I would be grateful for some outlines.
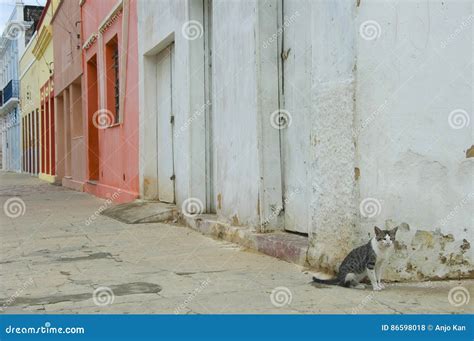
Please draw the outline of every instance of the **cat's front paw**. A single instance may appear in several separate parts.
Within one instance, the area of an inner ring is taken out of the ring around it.
[[[385,289],[385,285],[381,282],[379,282],[378,285],[381,289]]]
[[[373,291],[380,291],[383,289],[378,285],[373,285]]]

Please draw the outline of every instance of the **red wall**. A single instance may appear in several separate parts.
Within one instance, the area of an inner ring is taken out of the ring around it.
[[[119,51],[123,48],[122,41],[122,26],[123,12],[113,23],[88,49],[83,48],[82,58],[84,74],[84,79],[82,83],[84,124],[86,135],[86,157],[87,177],[90,181],[86,183],[85,190],[101,197],[108,198],[116,194],[120,189],[120,196],[114,201],[121,202],[131,201],[138,197],[139,188],[138,175],[139,165],[138,142],[139,123],[138,106],[138,74],[137,21],[136,4],[135,0],[130,0],[129,31],[129,40],[127,50],[126,81],[125,98],[122,122],[103,129],[96,130],[92,120],[95,109],[103,103],[106,108],[114,105],[106,97],[106,85],[105,54],[106,44],[117,34]],[[99,26],[111,12],[117,3],[117,0],[104,0],[100,1],[88,0],[81,6],[82,30],[82,39],[84,44],[93,33],[99,33]],[[97,60],[98,87],[94,86],[95,81],[94,73],[87,64],[95,55]],[[98,174],[93,174],[97,167],[95,159],[98,159]],[[98,89],[99,96],[93,95],[94,88]]]

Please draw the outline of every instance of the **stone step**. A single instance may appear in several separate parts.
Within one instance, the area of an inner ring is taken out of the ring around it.
[[[159,202],[150,201],[137,200],[133,202],[121,204],[107,208],[100,213],[103,215],[112,218],[124,223],[129,224],[152,223],[171,221],[177,217],[177,213],[176,206]]]
[[[216,215],[204,214],[194,217],[181,216],[180,220],[193,229],[205,235],[239,244],[249,249],[257,251],[270,256],[303,266],[308,266],[307,259],[307,252],[309,244],[307,236],[284,232],[258,233],[248,227],[242,226],[235,226],[218,220]]]

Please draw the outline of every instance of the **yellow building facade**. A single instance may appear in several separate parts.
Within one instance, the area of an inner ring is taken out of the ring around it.
[[[61,0],[48,0],[35,33],[20,59],[20,96],[22,144],[22,165],[23,172],[38,175],[40,179],[50,182],[54,182],[56,173],[55,166],[56,160],[55,131],[54,91],[53,76],[54,68],[52,31],[51,20]]]

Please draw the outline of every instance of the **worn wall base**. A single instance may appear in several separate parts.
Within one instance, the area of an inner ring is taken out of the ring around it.
[[[474,278],[474,274],[468,253],[470,246],[467,241],[455,241],[452,236],[420,230],[416,231],[411,238],[405,230],[410,228],[408,226],[401,228],[399,241],[395,243],[395,250],[384,273],[384,281],[388,282],[411,281],[417,281]],[[283,232],[263,233],[258,233],[250,227],[242,226],[235,226],[218,220],[216,215],[201,215],[194,217],[187,217],[180,214],[177,218],[179,222],[205,235],[241,245],[246,248],[299,265],[311,268],[320,272],[333,276],[337,271],[340,261],[329,266],[324,266],[325,262],[317,257],[325,257],[324,253],[318,252],[317,248],[321,249],[321,245],[317,238],[309,238],[295,234]],[[341,248],[349,251],[341,253],[341,261],[350,250],[349,244],[343,246],[341,238]],[[447,257],[441,256],[441,250],[453,250],[451,256]],[[433,255],[440,253],[438,258],[433,259]],[[424,264],[419,268],[412,264]],[[428,259],[427,249],[431,253]],[[410,241],[408,248],[406,239]]]
[[[465,239],[455,239],[452,234],[444,234],[438,231],[433,231],[417,229],[411,229],[408,224],[400,224],[394,251],[385,272],[385,277],[389,278],[395,281],[418,280],[416,281],[474,278],[474,270],[471,253],[472,252],[470,243]],[[389,220],[386,222],[387,228],[391,228],[396,225],[393,221]]]
[[[181,216],[180,221],[195,230],[211,237],[239,244],[246,248],[260,252],[273,257],[303,266],[307,266],[306,257],[308,246],[308,240],[306,237],[294,234],[280,232],[270,233],[257,233],[249,227],[239,226],[235,226],[219,221],[215,215],[201,215],[196,217],[189,217]]]
[[[69,177],[63,177],[62,180],[62,186],[67,188],[82,192],[84,191],[84,182],[75,180]]]

